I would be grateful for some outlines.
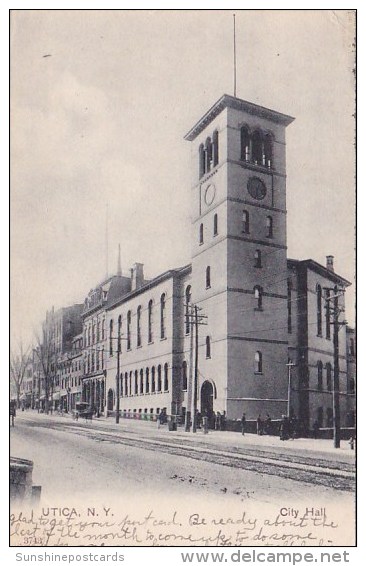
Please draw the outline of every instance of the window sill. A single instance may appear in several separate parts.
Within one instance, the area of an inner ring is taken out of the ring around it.
[[[167,338],[166,336],[163,337],[162,338],[161,336],[160,341],[164,341],[168,339]]]
[[[148,343],[148,345],[154,344],[154,340],[149,340]]]
[[[206,290],[212,289],[211,288],[211,286],[206,286]]]
[[[211,359],[211,356],[206,356],[206,360]]]
[[[138,349],[142,348],[142,344],[140,344],[136,346],[136,349]]]
[[[262,312],[263,311],[263,307],[256,307],[255,306],[254,311]]]
[[[261,371],[255,371],[254,374],[257,375],[263,375],[263,372]]]
[[[271,171],[269,172],[275,171],[275,170],[272,165],[272,163],[270,166],[266,165],[263,165],[263,163],[258,163],[252,160],[241,157],[240,160],[242,163],[250,165],[254,167],[262,170],[267,172]]]
[[[201,242],[199,242],[199,246],[201,246],[205,243],[203,241]]]

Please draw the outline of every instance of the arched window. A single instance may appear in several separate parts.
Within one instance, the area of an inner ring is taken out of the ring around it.
[[[151,370],[151,389],[152,393],[155,393],[156,389],[155,376],[155,367],[153,366]]]
[[[149,393],[150,391],[150,385],[149,372],[149,368],[146,368],[146,373],[145,371],[146,376],[146,380],[145,389],[146,393]]]
[[[211,358],[211,340],[209,336],[207,336],[206,339],[206,358]]]
[[[264,137],[264,165],[270,169],[273,165],[273,139],[271,135],[272,134],[266,134]]]
[[[201,223],[199,229],[199,244],[203,244],[204,242],[203,227],[203,223]]]
[[[205,147],[205,154],[206,158],[205,165],[205,171],[206,173],[210,171],[211,170],[212,162],[212,146],[211,139],[209,136],[206,140]]]
[[[201,178],[205,173],[205,153],[203,144],[202,143],[199,147],[199,178]]]
[[[120,378],[119,391],[121,397],[123,397],[123,374],[120,374]]]
[[[349,393],[355,393],[355,380],[352,376],[349,380]]]
[[[330,290],[326,288],[325,293],[325,314],[326,334],[326,338],[329,339],[331,338],[331,330],[330,309]]]
[[[330,393],[332,390],[332,367],[330,363],[327,363],[326,366],[326,375],[327,389]]]
[[[139,371],[135,370],[135,373],[134,378],[135,376],[134,383],[134,391],[135,395],[138,395],[138,372]]]
[[[251,233],[250,232],[250,221],[249,212],[245,210],[244,210],[242,214],[242,233],[247,234]]]
[[[105,338],[105,320],[103,317],[102,322],[102,340],[106,339]]]
[[[252,137],[252,162],[257,165],[263,165],[263,144],[261,132],[257,131],[254,133]]]
[[[129,376],[129,394],[131,397],[133,393],[132,392],[132,373],[134,372],[130,371]]]
[[[255,256],[254,254],[255,260],[254,266],[257,268],[261,268],[262,266],[262,261],[261,250],[257,250],[259,249],[255,250]]]
[[[125,384],[125,388],[124,386],[125,392],[125,396],[128,396],[128,374],[129,373],[125,372],[124,380]]]
[[[218,235],[218,216],[216,212],[214,215],[213,231],[213,235],[216,236]]]
[[[321,287],[318,283],[316,287],[317,305],[317,335],[320,336],[322,335],[322,289]]]
[[[144,392],[144,374],[143,369],[140,369],[140,394],[143,394]]]
[[[183,391],[187,391],[188,386],[187,369],[187,362],[185,361],[183,361],[182,366],[182,389]]]
[[[211,275],[210,266],[207,266],[206,269],[206,288],[210,288],[211,286]]]
[[[157,391],[160,392],[161,392],[162,388],[162,382],[161,369],[162,369],[160,364],[159,363],[157,370],[158,377],[157,378]]]
[[[148,304],[148,341],[150,344],[153,340],[153,300],[151,299]]]
[[[212,152],[213,154],[213,167],[214,167],[218,164],[219,160],[219,139],[218,132],[216,129],[213,134]]]
[[[191,287],[192,286],[188,285],[185,292],[185,333],[188,334],[190,333],[191,323],[190,316],[191,296]]]
[[[241,159],[246,161],[250,161],[250,139],[249,132],[246,126],[243,126],[240,131],[241,137]]]
[[[113,319],[110,320],[109,337],[110,344],[109,347],[109,355],[112,356],[113,356]]]
[[[117,344],[117,350],[120,354],[122,350],[121,345],[122,343],[121,338],[122,320],[122,315],[119,315],[118,320],[118,334],[117,339],[118,337]]]
[[[323,363],[320,361],[318,361],[317,364],[318,382],[318,387],[317,385],[318,391],[323,391]]]
[[[267,216],[266,219],[266,237],[269,238],[273,238],[273,219],[271,216]]]
[[[262,365],[262,354],[260,351],[256,351],[255,353],[254,362],[255,369],[255,373],[262,373],[263,366]]]
[[[168,365],[166,362],[164,365],[164,390],[165,392],[169,390],[169,378],[168,369]]]
[[[287,285],[287,315],[288,315],[287,319],[288,327],[288,333],[292,333],[292,284],[290,280],[288,280]]]
[[[160,302],[160,336],[163,340],[166,336],[166,297],[164,293],[161,295]]]
[[[128,311],[127,316],[127,350],[130,350],[131,348],[131,311]]]
[[[142,308],[140,304],[137,309],[137,347],[141,346],[141,314]]]
[[[99,342],[100,340],[100,321],[98,318],[97,324],[96,337],[96,341]]]
[[[256,309],[261,310],[262,310],[262,303],[263,291],[261,287],[257,285],[257,286],[254,287],[254,297],[256,301]]]

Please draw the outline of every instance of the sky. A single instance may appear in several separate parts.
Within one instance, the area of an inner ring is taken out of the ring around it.
[[[183,136],[223,93],[233,94],[233,19],[231,11],[129,11],[13,10],[11,24],[11,337],[29,343],[48,310],[83,301],[89,290],[106,276],[105,232],[108,215],[108,274],[117,270],[117,249],[120,242],[123,272],[127,274],[135,261],[143,263],[146,275],[152,278],[167,269],[190,263],[190,145]],[[335,255],[335,271],[353,283],[347,292],[346,319],[354,324],[355,224],[354,24],[352,11],[311,10],[285,11],[236,10],[237,68],[237,96],[297,118],[287,129],[287,211],[288,258],[313,259],[325,265],[325,255]]]

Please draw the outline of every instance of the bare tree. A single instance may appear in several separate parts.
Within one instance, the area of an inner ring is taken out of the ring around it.
[[[21,340],[15,351],[12,349],[10,356],[10,375],[16,389],[17,405],[19,408],[20,400],[20,394],[25,375],[26,369],[29,363],[29,348],[24,348],[22,341]]]
[[[41,372],[44,380],[45,400],[45,413],[48,415],[51,403],[54,385],[55,369],[55,344],[53,339],[52,330],[45,325],[42,326],[42,335],[35,333],[36,346],[34,350],[35,354],[38,359]],[[38,386],[38,391],[40,396],[41,389],[39,381]],[[38,381],[42,377],[38,374]]]

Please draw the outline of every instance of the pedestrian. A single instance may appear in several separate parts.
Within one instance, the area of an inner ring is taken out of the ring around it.
[[[221,430],[221,414],[218,410],[215,416],[215,430]]]
[[[290,419],[290,429],[289,434],[291,439],[295,439],[297,436],[297,430],[298,426],[297,422],[297,418],[295,414],[294,413]]]
[[[349,442],[351,450],[354,450],[355,448],[355,434],[353,433],[352,432]]]
[[[263,433],[263,424],[260,413],[257,418],[257,435],[262,435]]]
[[[11,426],[14,427],[14,421],[16,414],[16,402],[13,400],[11,400],[10,403],[10,414]]]
[[[243,436],[245,435],[246,421],[246,415],[244,411],[241,420],[241,432]]]
[[[196,415],[196,426],[197,428],[201,428],[202,421],[202,417],[201,413],[197,410]]]
[[[284,441],[289,439],[289,432],[290,434],[289,425],[289,420],[287,416],[286,415],[282,415],[282,417],[280,425],[280,440],[282,440]]]
[[[221,431],[225,431],[226,429],[226,411],[224,410],[221,416],[220,423],[220,429]]]
[[[269,435],[271,430],[271,418],[269,414],[267,413],[265,424],[265,431],[267,435]]]

